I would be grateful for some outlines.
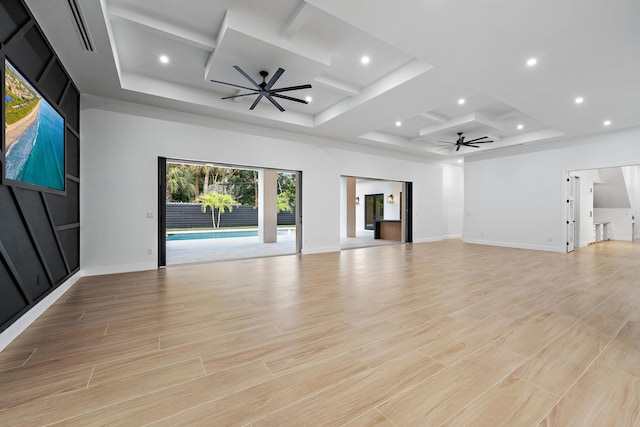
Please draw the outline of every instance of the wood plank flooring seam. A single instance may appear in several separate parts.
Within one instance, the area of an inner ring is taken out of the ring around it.
[[[290,407],[302,401],[308,400],[329,389],[345,382],[354,377],[363,376],[370,373],[370,368],[356,374],[342,379],[329,385],[320,388],[298,400],[291,400],[286,405],[277,407],[276,409],[263,414],[252,420],[246,425],[250,425],[254,422],[269,416],[272,414]],[[230,395],[239,393],[235,391],[230,394],[222,395],[169,415],[146,424],[144,426],[154,425],[164,420],[176,417],[181,414],[190,412],[197,408],[209,405],[213,402],[224,399]],[[289,376],[296,371],[304,371],[309,366],[302,366],[291,371],[283,372],[278,375],[271,372],[272,377],[268,380],[263,381],[250,387],[252,388],[269,381],[273,381],[283,377]],[[344,352],[327,359],[329,360],[337,358],[349,352]],[[328,363],[324,360],[321,362],[313,363],[312,365]],[[260,359],[261,362],[269,369],[264,361]],[[225,370],[236,369],[234,368],[229,368]]]
[[[526,379],[512,373],[511,375],[512,375],[517,378],[517,379],[526,383],[533,387],[551,394],[558,397],[558,401],[562,397],[556,393],[552,391],[547,390],[540,386],[535,384],[532,382]]]
[[[341,384],[353,378],[360,377],[365,377],[371,373],[371,369],[367,368],[366,370],[356,374],[351,377],[344,378],[340,381],[334,383],[325,387],[319,389],[309,395],[304,397],[303,399],[290,401],[287,405],[279,407],[272,411],[266,413],[257,418],[251,420],[251,424],[255,422],[268,417],[278,412],[286,409],[294,405],[304,401],[312,399],[323,392]],[[285,376],[291,373],[291,371],[284,373],[280,376]],[[349,352],[345,352],[335,356],[338,357]],[[273,377],[278,379],[278,376]],[[304,368],[300,368],[301,371]]]
[[[545,415],[538,421],[536,425],[540,425],[558,405],[562,400],[589,369],[593,365],[597,362],[598,357],[602,354],[609,344],[610,344],[614,337],[611,337],[609,341],[604,345],[602,349],[585,368],[582,372],[565,391],[560,397],[554,406],[553,405]],[[553,394],[557,394],[552,392]]]
[[[25,366],[28,362],[31,359],[38,349],[37,346],[26,359],[21,366]]]
[[[203,359],[202,361],[202,356],[199,356],[198,358],[200,362],[201,367],[204,375],[206,376],[207,374],[204,364]]]
[[[43,425],[43,427],[60,424],[74,419],[79,418],[92,413],[104,410],[113,406],[119,405],[129,401],[137,399],[146,395],[152,394],[161,391],[166,390],[173,387],[193,381],[193,378],[182,382],[179,381],[170,385],[165,385],[167,386],[157,388],[152,391],[132,395],[127,398],[120,401],[96,408],[92,408],[87,410],[62,419],[58,419],[49,423]],[[183,362],[179,362],[175,364],[182,363]]]
[[[94,365],[91,372],[89,376],[89,378],[85,387],[86,388],[88,388],[90,386],[91,380],[95,371],[96,365]]]
[[[384,420],[394,427],[399,427],[378,410],[376,408],[372,408],[369,412],[373,411],[374,412],[380,417],[384,418]],[[338,427],[345,427],[367,416],[367,413],[364,413],[350,420],[345,423],[342,424]],[[360,423],[360,425],[365,425],[361,423]]]
[[[495,387],[508,377],[512,375],[517,368],[500,378],[493,384],[487,388],[481,393],[476,396],[475,398],[468,402],[465,406],[461,408],[456,412],[450,415],[444,422],[440,424],[440,426],[444,425],[450,420],[470,406]]]

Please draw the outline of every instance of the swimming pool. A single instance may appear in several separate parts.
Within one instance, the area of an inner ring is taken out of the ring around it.
[[[258,229],[249,229],[247,230],[226,230],[183,232],[167,232],[166,237],[167,241],[186,240],[213,239],[222,238],[247,237],[258,237]],[[277,229],[277,235],[289,235],[295,233],[295,229],[291,228],[284,229]]]

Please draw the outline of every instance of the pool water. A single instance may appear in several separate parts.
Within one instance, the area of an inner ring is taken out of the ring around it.
[[[227,230],[199,232],[167,232],[166,237],[166,241],[187,240],[212,239],[223,238],[246,237],[258,237],[258,229],[250,229],[248,230]],[[277,229],[277,235],[288,235],[294,233],[295,229],[288,228],[286,229]]]

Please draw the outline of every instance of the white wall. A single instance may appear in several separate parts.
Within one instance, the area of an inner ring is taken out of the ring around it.
[[[346,237],[347,233],[347,203],[349,202],[347,199],[347,177],[341,177],[340,182],[340,237]]]
[[[566,175],[568,171],[591,169],[636,164],[640,163],[640,127],[625,130],[608,132],[586,137],[554,142],[542,143],[494,152],[480,153],[465,158],[464,185],[464,241],[494,245],[565,252],[566,248]]]
[[[443,231],[446,238],[462,238],[463,234],[464,210],[464,169],[462,165],[443,164],[443,215],[444,227]]]
[[[632,209],[616,208],[594,208],[594,223],[608,223],[608,236],[609,240],[615,240],[632,241]]]
[[[356,180],[356,197],[359,197],[360,203],[356,205],[356,231],[360,231],[365,229],[365,195],[370,194],[384,194],[384,219],[391,220],[400,220],[400,193],[402,190],[402,183],[398,182],[380,181],[366,181]],[[388,204],[387,197],[393,193],[394,201]]]
[[[413,182],[413,220],[414,242],[439,240],[443,237],[442,176],[442,163],[437,161],[413,161],[411,157],[378,150],[376,154],[357,145],[257,127],[91,96],[83,96],[81,118],[81,268],[84,274],[97,274],[157,268],[157,157],[193,159],[237,165],[302,171],[303,253],[338,251],[340,244],[340,175],[375,177],[388,180]]]

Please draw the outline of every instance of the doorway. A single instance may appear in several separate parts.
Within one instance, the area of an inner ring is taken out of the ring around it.
[[[636,236],[635,219],[640,211],[640,166],[636,165],[568,171],[565,179],[567,185],[565,193],[567,230],[566,235],[568,252],[573,247],[577,249],[593,244],[609,240],[627,241],[633,242]]]
[[[365,196],[365,230],[374,230],[376,220],[380,220],[384,219],[384,194],[369,194]]]
[[[342,176],[340,191],[340,246],[342,250],[412,242],[412,183],[360,177]],[[376,224],[380,232],[384,227],[384,232],[376,237]]]
[[[205,162],[159,158],[158,219],[158,266],[162,266],[294,254],[301,252],[301,222],[300,201],[301,171],[289,171]]]

